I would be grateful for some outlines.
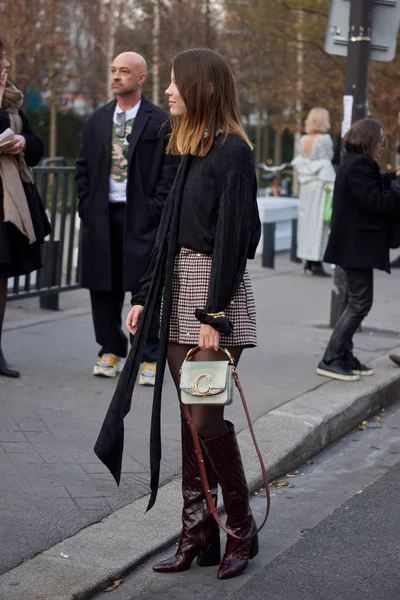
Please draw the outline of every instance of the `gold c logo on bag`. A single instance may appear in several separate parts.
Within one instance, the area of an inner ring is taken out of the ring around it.
[[[197,378],[194,385],[194,388],[197,394],[201,396],[205,396],[208,395],[211,390],[211,389],[210,385],[206,391],[202,391],[199,389],[199,385],[202,379],[207,379],[210,383],[211,381],[211,376],[207,374],[200,374]]]

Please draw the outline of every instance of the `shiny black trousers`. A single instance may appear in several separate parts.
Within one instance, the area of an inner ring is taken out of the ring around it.
[[[347,355],[352,353],[353,345],[353,337],[359,328],[364,318],[368,315],[373,303],[373,269],[345,269],[347,286],[347,291],[341,315],[334,329],[323,357],[323,361],[328,364],[342,361]]]

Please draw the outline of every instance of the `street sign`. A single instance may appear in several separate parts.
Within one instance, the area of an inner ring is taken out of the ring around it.
[[[400,20],[400,0],[374,0],[373,4],[372,23],[372,29],[371,60],[389,62],[393,60],[396,52],[397,36]],[[351,0],[332,0],[325,41],[325,51],[329,54],[347,56],[347,52],[349,33],[350,8]],[[368,36],[367,30],[364,36]]]

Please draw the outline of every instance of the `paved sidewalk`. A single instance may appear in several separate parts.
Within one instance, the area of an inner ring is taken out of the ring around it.
[[[163,402],[163,447],[162,482],[174,481],[159,494],[170,501],[169,510],[162,499],[143,522],[144,497],[148,492],[148,436],[152,389],[136,387],[131,413],[126,420],[126,446],[121,487],[117,488],[107,470],[97,461],[92,449],[116,382],[92,377],[90,373],[96,354],[87,294],[84,290],[61,295],[62,312],[56,314],[38,310],[36,300],[12,302],[7,309],[4,345],[10,362],[20,367],[24,375],[20,380],[0,379],[0,475],[2,483],[0,494],[0,573],[72,536],[80,530],[127,506],[101,525],[89,527],[76,540],[85,551],[102,557],[97,560],[99,571],[91,568],[81,580],[56,548],[47,553],[60,569],[69,569],[70,581],[64,572],[60,593],[45,589],[45,578],[43,573],[41,590],[28,598],[59,600],[72,597],[68,591],[71,582],[81,590],[92,588],[99,582],[129,566],[176,535],[179,524],[179,483],[173,479],[180,471],[179,422],[175,392],[168,376]],[[300,266],[290,263],[286,256],[279,256],[276,271],[262,269],[258,262],[250,266],[258,308],[259,348],[245,353],[241,365],[241,378],[270,471],[274,474],[281,474],[353,426],[365,414],[400,397],[400,371],[381,356],[400,345],[398,299],[400,295],[400,272],[394,271],[393,276],[377,273],[374,307],[362,333],[357,335],[356,346],[361,360],[378,362],[378,375],[354,384],[331,382],[315,375],[315,368],[330,334],[327,326],[332,280],[304,276]],[[249,444],[248,433],[244,430],[241,439],[251,485],[256,485],[259,477]],[[104,531],[126,532],[119,551],[101,553]],[[246,427],[243,412],[238,403],[226,411],[239,430]],[[30,571],[28,563],[3,577],[18,578]],[[6,599],[27,599],[16,588]],[[125,555],[125,566],[119,561],[122,549]],[[39,556],[33,563],[37,572]]]

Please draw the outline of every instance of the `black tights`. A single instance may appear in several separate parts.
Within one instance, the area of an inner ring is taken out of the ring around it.
[[[1,344],[3,325],[5,312],[7,293],[7,278],[0,278],[0,351],[1,349]]]
[[[203,439],[211,439],[217,437],[225,432],[227,428],[224,418],[224,407],[215,405],[208,406],[207,405],[192,405],[188,407],[198,434]],[[168,362],[171,374],[177,390],[179,400],[180,402],[179,373],[182,364],[188,352],[193,346],[174,343],[169,343],[168,348]],[[213,361],[216,360],[226,360],[226,355],[221,350],[217,352],[213,350],[203,350],[194,356],[193,360]],[[216,475],[212,469],[208,467],[207,472],[209,484],[212,489],[216,488],[218,483]],[[228,348],[237,365],[243,349],[242,347],[231,347]],[[181,418],[183,418],[182,410],[181,412]]]
[[[199,435],[203,439],[212,439],[224,433],[227,429],[224,419],[224,407],[215,405],[203,405],[197,404],[189,407],[193,422]],[[193,346],[174,343],[169,343],[168,348],[168,362],[171,374],[177,390],[179,399],[180,399],[179,381],[179,370],[188,352]],[[217,352],[213,350],[203,350],[194,356],[192,360],[209,361],[222,360],[226,360],[226,354],[220,350]],[[243,347],[229,347],[228,349],[237,364],[243,351]]]

